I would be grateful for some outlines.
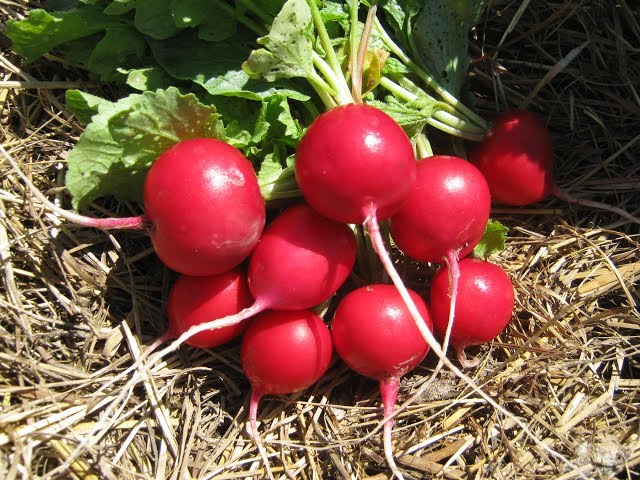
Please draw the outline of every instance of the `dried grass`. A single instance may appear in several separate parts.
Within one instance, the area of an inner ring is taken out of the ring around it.
[[[158,264],[144,235],[130,232],[107,233],[63,224],[31,197],[5,161],[0,165],[0,252],[2,279],[0,298],[0,478],[146,479],[206,479],[263,478],[258,452],[245,431],[248,385],[240,369],[237,342],[215,350],[180,349],[151,370],[143,384],[124,391],[125,379],[115,380],[165,328],[164,302],[173,275]],[[512,276],[517,289],[517,311],[508,330],[491,344],[475,350],[482,364],[468,372],[498,402],[521,419],[547,446],[571,459],[586,478],[637,478],[640,460],[638,363],[640,251],[639,227],[605,212],[573,207],[552,198],[535,208],[495,210],[494,216],[511,228],[507,249],[496,259]],[[471,86],[477,109],[488,119],[500,110],[525,106],[547,119],[556,143],[558,184],[573,195],[607,202],[638,214],[640,206],[640,95],[640,12],[632,1],[566,2],[494,2],[475,33]],[[569,479],[580,475],[537,447],[513,422],[495,411],[450,373],[442,372],[428,391],[411,398],[435,367],[432,357],[405,379],[398,403],[405,402],[394,431],[394,446],[401,469],[412,478]],[[263,399],[259,425],[275,474],[282,479],[388,479],[379,427],[380,411],[377,385],[336,363],[317,385],[301,394]],[[60,204],[70,203],[62,187],[65,156],[82,130],[64,108],[63,89],[85,84],[80,73],[51,58],[24,67],[3,42],[0,60],[0,142],[22,165],[34,182]],[[432,269],[399,259],[412,288],[424,292]],[[124,215],[136,210],[136,206],[106,202],[94,206],[96,214]],[[24,11],[23,5],[2,1],[0,7],[3,20]]]

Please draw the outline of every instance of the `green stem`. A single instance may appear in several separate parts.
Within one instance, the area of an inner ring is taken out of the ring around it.
[[[339,75],[337,75],[330,66],[315,50],[313,53],[313,59],[314,65],[327,82],[333,92],[331,92],[338,104],[342,105],[350,103],[353,103],[353,99],[341,71]]]
[[[429,87],[436,91],[446,102],[469,118],[474,123],[486,131],[488,127],[487,123],[478,115],[467,107],[454,96],[445,89],[429,74],[421,68],[406,55],[399,46],[395,43],[384,29],[377,18],[375,25],[384,42],[389,48],[400,60],[404,64],[415,74]]]
[[[330,38],[323,21],[319,10],[315,0],[306,0],[310,8],[314,24],[319,37],[321,45],[325,53],[328,63],[336,75],[338,74],[343,76],[342,69],[338,58],[333,48]]]
[[[433,150],[429,141],[422,131],[417,137],[416,142],[416,147],[418,154],[419,158],[422,159],[433,156]]]
[[[362,86],[362,73],[358,68],[358,46],[359,44],[357,32],[358,22],[358,12],[359,0],[352,0],[348,1],[350,13],[349,36],[350,67],[352,90],[352,95],[355,101],[362,104],[362,98],[361,94]]]
[[[466,131],[462,130],[456,125],[450,125],[441,120],[451,120],[453,117],[456,121],[460,121],[457,117],[451,116],[441,116],[438,119],[438,111],[435,111],[431,116],[426,119],[426,122],[433,127],[438,129],[448,134],[471,141],[479,142],[483,140],[484,135],[471,131]],[[417,95],[401,86],[386,77],[381,77],[379,85],[388,90],[400,99],[410,102],[417,100],[419,98]]]
[[[312,76],[306,77],[311,86],[312,86],[320,98],[327,109],[335,108],[338,104],[338,103],[332,94],[337,94],[326,81],[315,72]]]

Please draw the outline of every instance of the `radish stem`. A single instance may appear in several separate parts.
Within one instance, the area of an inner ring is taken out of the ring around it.
[[[392,444],[392,431],[394,423],[393,417],[394,409],[399,389],[400,383],[398,377],[390,377],[379,382],[379,387],[383,405],[384,424],[383,431],[383,439],[385,456],[388,464],[392,472],[399,480],[403,480],[403,476],[396,465],[393,453]]]
[[[139,230],[146,229],[149,225],[149,220],[145,215],[141,215],[132,217],[110,218],[97,218],[85,216],[74,212],[63,209],[51,202],[31,181],[21,169],[19,165],[5,149],[0,144],[0,151],[5,158],[31,191],[34,196],[49,210],[68,221],[77,225],[96,228],[105,230],[114,229],[126,229]]]

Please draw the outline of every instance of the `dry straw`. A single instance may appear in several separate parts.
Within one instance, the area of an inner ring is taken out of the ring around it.
[[[173,275],[158,264],[143,233],[99,231],[71,226],[48,212],[4,161],[0,165],[0,478],[149,479],[220,479],[261,478],[265,475],[259,454],[246,432],[248,385],[240,370],[238,342],[213,350],[179,349],[148,370],[142,382],[135,386],[118,377],[165,328],[165,300]],[[512,419],[504,417],[445,368],[423,389],[437,362],[432,356],[407,378],[401,389],[393,446],[405,478],[495,479],[637,478],[640,460],[639,416],[640,244],[638,226],[612,215],[551,200],[525,209],[497,208],[492,215],[510,227],[507,249],[494,259],[508,271],[517,289],[517,310],[509,329],[492,344],[475,350],[481,365],[465,372],[502,406],[517,417],[551,450],[570,460],[578,472],[539,447]],[[493,2],[472,38],[471,94],[476,110],[489,120],[495,112],[524,105],[547,119],[556,143],[558,184],[575,196],[605,201],[638,215],[640,207],[640,96],[636,90],[640,82],[640,13],[632,1]],[[337,361],[319,383],[304,393],[263,400],[260,429],[276,479],[389,479],[380,432],[380,409],[376,383],[355,375]],[[82,130],[64,107],[63,89],[78,87],[108,96],[96,86],[84,83],[81,73],[51,57],[24,67],[0,37],[0,141],[36,185],[58,204],[70,205],[63,187],[65,157]],[[433,268],[396,256],[400,272],[414,289],[425,294]],[[135,205],[104,202],[93,206],[95,215],[125,216],[139,211]],[[26,13],[19,3],[0,1],[2,22]]]

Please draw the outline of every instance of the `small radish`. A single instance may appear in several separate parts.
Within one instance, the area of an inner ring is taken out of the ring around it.
[[[449,266],[449,288],[451,305],[449,324],[454,324],[456,298],[458,294],[458,282],[459,276],[458,261],[469,253],[481,239],[484,232],[490,215],[491,199],[488,185],[480,171],[466,160],[452,156],[433,156],[421,160],[418,164],[417,180],[405,205],[390,220],[390,233],[398,248],[415,259],[437,263],[446,262]],[[448,338],[445,336],[445,351]]]
[[[332,337],[336,351],[349,367],[359,373],[379,381],[384,415],[387,419],[393,412],[401,377],[419,364],[429,351],[429,346],[424,339],[398,290],[393,285],[374,284],[359,288],[347,294],[337,306],[331,326]],[[391,449],[391,435],[393,420],[387,420],[384,425],[384,436],[385,454],[392,471],[399,478],[403,478],[396,466]],[[432,324],[427,306],[418,294],[409,290],[410,295],[428,329],[432,331]]]
[[[240,151],[223,141],[211,138],[196,138],[179,142],[161,154],[148,171],[145,179],[143,195],[145,213],[139,216],[122,218],[92,218],[64,210],[50,202],[27,178],[13,159],[3,149],[2,152],[36,196],[50,209],[69,221],[80,225],[104,229],[147,229],[158,257],[170,268],[184,275],[202,276],[225,272],[239,264],[251,253],[258,241],[265,224],[265,205],[253,167]]]
[[[405,204],[390,220],[390,230],[392,238],[398,247],[409,256],[422,261],[441,263],[452,253],[456,253],[459,258],[466,256],[480,240],[484,232],[490,215],[491,199],[488,185],[481,172],[466,160],[452,156],[432,156],[418,162],[416,182]]]
[[[251,385],[249,416],[252,437],[259,449],[266,467],[269,472],[269,464],[257,428],[257,412],[259,400],[266,394],[290,394],[306,389],[317,381],[326,372],[331,360],[333,349],[330,331],[320,317],[307,310],[280,311],[270,310],[261,313],[252,319],[243,336],[241,347],[241,357],[242,367]],[[291,282],[296,282],[292,277]]]
[[[522,206],[540,201],[551,195],[567,202],[591,208],[609,211],[636,223],[640,223],[640,219],[619,208],[602,203],[573,197],[565,193],[556,185],[553,174],[554,151],[550,132],[538,117],[531,112],[520,110],[503,112],[496,119],[483,141],[476,145],[469,153],[469,160],[477,166],[487,179],[494,200],[507,205]]]
[[[525,205],[537,202],[552,194],[554,189],[553,168],[553,150],[550,132],[542,122],[533,114],[526,111],[517,110],[506,112],[498,117],[482,142],[478,143],[475,148],[470,151],[469,158],[484,175],[488,183],[494,200],[509,205]]]
[[[464,351],[465,347],[487,343],[500,334],[510,321],[514,307],[514,292],[511,280],[501,267],[489,262],[472,258],[465,258],[459,262],[460,275],[459,282],[458,298],[455,304],[456,313],[455,320],[450,333],[450,343],[455,348],[461,365],[467,367],[475,364],[467,360]],[[448,275],[446,266],[442,266],[436,273],[431,284],[430,300],[431,312],[435,331],[440,337],[444,337],[449,321],[450,300],[448,284]]]
[[[173,285],[168,298],[167,308],[169,325],[167,335],[171,338],[177,337],[191,327],[208,321],[214,318],[219,318],[236,313],[252,304],[253,298],[247,286],[246,273],[238,268],[220,274],[208,276],[180,276]],[[203,331],[188,339],[185,343],[196,348],[212,348],[223,344],[241,335],[247,324],[240,324],[219,329]]]

